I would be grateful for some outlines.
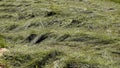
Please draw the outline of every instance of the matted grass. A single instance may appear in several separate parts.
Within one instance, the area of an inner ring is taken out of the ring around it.
[[[61,1],[55,0],[5,0],[1,0],[0,3],[0,48],[7,47],[8,51],[10,52],[5,52],[1,58],[0,56],[0,65],[3,65],[7,67],[5,68],[81,68],[79,67],[88,68],[119,68],[120,66],[120,27],[120,11],[120,4],[105,0],[59,0]],[[115,2],[119,1],[116,0]]]

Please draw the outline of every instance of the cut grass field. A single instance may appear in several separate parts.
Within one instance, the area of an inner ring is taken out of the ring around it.
[[[120,18],[120,7],[119,0],[59,0],[61,1],[55,0],[0,0],[0,48],[6,48],[8,51],[3,54],[0,58],[0,67],[3,66],[6,68],[120,68]]]

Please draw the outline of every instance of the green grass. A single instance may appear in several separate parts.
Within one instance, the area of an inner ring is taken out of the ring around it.
[[[105,0],[90,0],[86,1],[82,0],[59,0],[61,1],[54,0],[48,1],[50,0],[23,0],[19,1],[13,0],[1,0],[0,3],[0,48],[6,48],[10,51],[4,53],[4,55],[0,57],[0,65],[4,65],[8,68],[81,68],[79,67],[88,68],[119,68],[120,66],[120,27],[120,23],[119,25],[120,19],[120,8],[120,4],[115,2],[119,2],[119,0],[113,0],[109,1]]]
[[[120,0],[110,0],[117,3],[120,3]]]
[[[0,48],[8,47],[7,46],[7,44],[5,39],[1,34],[0,37]]]

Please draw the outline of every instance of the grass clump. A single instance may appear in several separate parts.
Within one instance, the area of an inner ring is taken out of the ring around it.
[[[6,41],[4,37],[5,36],[0,35],[0,48],[4,48],[7,47]]]
[[[62,53],[58,51],[54,50],[56,49],[51,49],[50,47],[50,49],[47,47],[38,48],[41,46],[34,47],[36,46],[29,46],[23,45],[23,47],[19,47],[21,46],[19,45],[16,47],[12,48],[10,52],[3,54],[5,55],[1,58],[3,59],[2,62],[4,61],[6,61],[4,62],[8,64],[5,66],[9,66],[11,68],[36,68],[36,67],[40,68],[45,65],[48,61],[50,59],[51,59],[55,60],[57,56],[61,55]],[[16,48],[20,48],[21,49],[16,49]],[[48,48],[48,50],[45,49]],[[34,50],[35,49],[37,50]]]

